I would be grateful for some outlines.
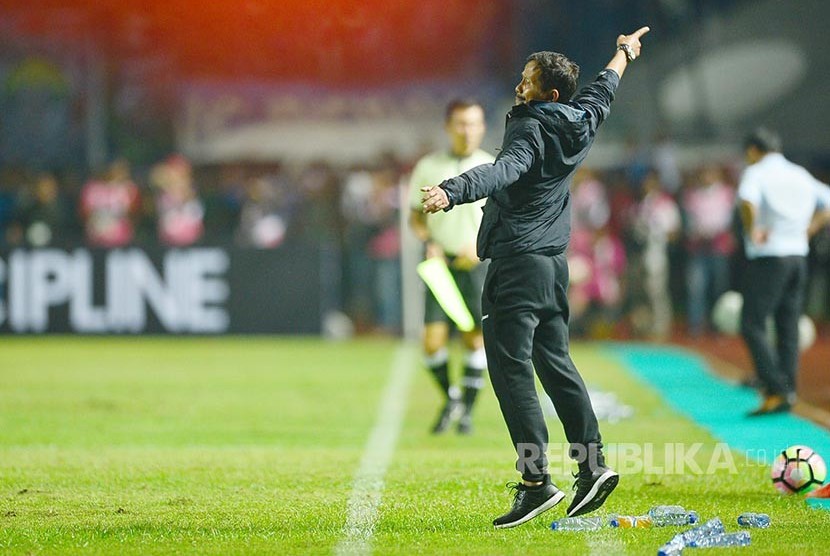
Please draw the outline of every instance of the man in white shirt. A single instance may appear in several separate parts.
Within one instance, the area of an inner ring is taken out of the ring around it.
[[[766,129],[758,129],[745,140],[747,166],[738,189],[739,208],[744,230],[745,246],[748,263],[743,291],[744,302],[741,320],[741,332],[752,356],[756,372],[763,389],[764,399],[760,407],[749,414],[755,416],[789,411],[795,400],[796,373],[798,366],[798,326],[807,278],[806,256],[809,250],[809,237],[830,220],[830,188],[817,180],[803,168],[789,161],[780,153],[781,142],[777,135]],[[774,347],[767,334],[766,320],[773,318],[777,339]]]

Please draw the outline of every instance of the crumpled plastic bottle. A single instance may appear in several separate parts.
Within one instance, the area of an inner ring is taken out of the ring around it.
[[[737,517],[737,524],[743,527],[766,528],[770,527],[770,515],[763,513],[746,512]]]
[[[751,544],[751,537],[749,531],[742,531],[734,533],[727,533],[716,535],[710,535],[691,541],[687,546],[695,548],[718,547],[747,546]]]
[[[694,542],[707,537],[720,535],[724,535],[724,526],[720,518],[716,517],[699,526],[674,536],[670,541],[658,549],[658,556],[676,556],[681,553],[684,548]]]
[[[592,516],[588,517],[579,516],[575,517],[568,517],[562,518],[551,523],[550,528],[556,531],[586,531],[597,530],[601,528],[605,525],[604,519],[599,516]]]

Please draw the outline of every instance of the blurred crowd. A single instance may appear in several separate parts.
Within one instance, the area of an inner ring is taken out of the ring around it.
[[[105,171],[88,179],[5,167],[0,173],[0,241],[3,247],[92,247],[228,245],[275,250],[286,244],[314,245],[325,258],[325,305],[346,314],[358,332],[400,333],[402,322],[401,277],[401,214],[413,161],[384,154],[375,163],[345,168],[321,162],[290,166],[273,163],[230,163],[194,166],[185,158],[175,154],[142,171],[133,172],[125,159],[114,160]],[[632,155],[624,167],[600,170],[581,169],[572,183],[572,238],[569,254],[571,281],[571,326],[574,334],[592,337],[635,337],[663,340],[679,327],[694,336],[710,332],[709,314],[716,299],[727,290],[739,288],[743,254],[735,202],[736,185],[743,165],[738,161],[681,170],[670,154],[656,147],[646,156]],[[806,313],[826,321],[830,297],[830,231],[825,230],[813,239]]]
[[[81,181],[74,174],[58,175],[47,172],[28,172],[22,168],[6,167],[0,174],[0,245],[7,247],[68,247],[83,245],[94,248],[116,248],[134,245],[147,246],[183,247],[204,244],[234,244],[245,247],[276,248],[284,241],[289,223],[303,194],[278,164],[252,166],[237,164],[195,168],[185,157],[175,154],[145,170],[140,177],[134,175],[127,160],[115,159],[103,172]],[[305,174],[313,175],[311,167]]]
[[[738,160],[722,164],[705,164],[685,172],[667,162],[658,147],[650,163],[634,163],[627,167],[600,174],[585,168],[577,173],[572,189],[572,238],[569,255],[571,278],[571,327],[575,334],[593,337],[628,337],[664,340],[677,331],[695,337],[714,332],[710,318],[713,307],[723,292],[742,289],[744,257],[742,231],[735,200],[743,164]],[[811,240],[809,287],[804,312],[816,319],[827,320],[830,301],[830,230],[824,229]]]

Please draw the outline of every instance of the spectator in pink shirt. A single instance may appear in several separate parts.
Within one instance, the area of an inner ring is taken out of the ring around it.
[[[579,169],[575,177],[571,192],[571,221],[572,235],[568,255],[568,262],[571,280],[568,293],[571,306],[571,330],[577,334],[590,333],[597,325],[608,324],[617,318],[616,311],[621,300],[621,278],[625,265],[625,252],[621,241],[609,231],[610,210],[605,185],[588,169]]]
[[[715,300],[728,288],[729,272],[729,259],[735,248],[734,238],[731,230],[735,204],[735,193],[733,188],[726,184],[721,169],[712,165],[702,169],[694,182],[687,188],[682,197],[682,207],[685,217],[686,250],[689,255],[686,272],[687,292],[687,317],[689,332],[693,335],[700,335],[708,327],[707,319]]]
[[[88,242],[91,246],[109,248],[122,247],[132,243],[134,236],[135,221],[140,207],[140,197],[138,188],[132,180],[128,163],[122,158],[112,163],[105,179],[94,179],[86,183],[81,191],[80,212]]]
[[[153,180],[158,189],[156,200],[156,207],[158,222],[158,239],[163,245],[179,247],[193,245],[201,239],[204,231],[204,207],[196,192],[193,182],[191,164],[181,155],[173,155],[153,170]]]

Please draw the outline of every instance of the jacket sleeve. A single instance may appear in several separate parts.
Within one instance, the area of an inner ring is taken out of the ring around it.
[[[591,133],[595,133],[599,125],[603,122],[610,112],[610,104],[614,99],[615,93],[620,81],[619,75],[611,69],[604,69],[592,83],[579,90],[569,103],[577,108],[585,111],[590,115]]]
[[[493,163],[480,165],[454,178],[444,181],[440,186],[448,194],[450,205],[447,210],[458,204],[469,203],[484,198],[513,184],[524,174],[530,170],[534,163],[542,154],[542,137],[538,126],[528,118]]]

